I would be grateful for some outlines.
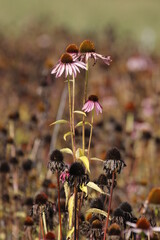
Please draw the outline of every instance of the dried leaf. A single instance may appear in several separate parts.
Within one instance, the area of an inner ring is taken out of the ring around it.
[[[69,197],[70,189],[68,185],[68,182],[65,182],[64,185],[64,189],[65,193],[66,201],[65,205],[67,206]]]
[[[72,229],[67,232],[67,239],[70,238],[74,231],[74,227],[72,227]]]
[[[90,160],[99,161],[104,163],[104,160],[94,157],[92,158],[90,158]]]
[[[66,142],[66,137],[72,134],[70,133],[72,132],[68,132],[66,133],[65,133],[63,137]]]
[[[108,214],[104,211],[96,208],[92,208],[88,210],[87,209],[87,213],[91,213],[89,212],[93,213],[100,214],[106,217],[108,216]],[[109,216],[109,220],[111,220],[111,217]]]
[[[87,197],[87,186],[83,186],[85,185],[83,183],[81,187],[80,185],[81,192],[82,190],[86,195]]]
[[[80,148],[79,147],[76,151],[76,157],[77,159],[82,156],[83,156],[83,150]]]
[[[60,120],[58,120],[54,122],[49,125],[50,126],[57,124],[59,124],[70,123],[66,120],[62,119]]]
[[[68,204],[68,208],[69,220],[69,228],[73,227],[72,226],[72,219],[73,215],[74,201],[74,195],[72,195],[69,200]]]
[[[82,156],[78,158],[83,162],[83,163],[88,172],[90,172],[89,163],[89,161],[87,157],[86,156]]]
[[[88,182],[87,186],[95,190],[96,191],[100,192],[101,194],[105,194],[106,196],[106,194],[98,185],[93,182]]]
[[[73,155],[73,153],[71,149],[67,148],[63,148],[59,150],[63,153],[67,153]]]

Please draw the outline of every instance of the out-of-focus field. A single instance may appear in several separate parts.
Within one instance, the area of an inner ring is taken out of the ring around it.
[[[80,0],[55,1],[47,0],[17,0],[13,1],[9,0],[0,0],[0,26],[7,32],[11,30],[15,33],[19,33],[23,29],[28,22],[32,23],[34,19],[39,19],[43,22],[47,22],[47,27],[53,26],[58,26],[62,25],[72,31],[74,30],[78,32],[83,31],[103,31],[108,23],[116,25],[121,32],[130,31],[133,37],[144,38],[149,38],[149,40],[158,42],[160,35],[159,29],[160,17],[159,11],[160,7],[160,1],[156,0],[152,1],[148,0],[137,0],[133,1],[125,0],[112,1],[102,0],[99,1],[95,0],[90,1]]]

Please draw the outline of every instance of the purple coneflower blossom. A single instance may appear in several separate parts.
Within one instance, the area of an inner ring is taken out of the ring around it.
[[[75,61],[79,56],[79,50],[77,45],[75,44],[71,44],[67,46],[66,51],[66,52],[70,54]]]
[[[110,65],[111,61],[112,61],[110,56],[104,56],[95,52],[95,50],[94,43],[89,40],[84,40],[81,44],[79,48],[79,52],[80,58],[82,61],[84,58],[85,62],[89,62],[88,61],[89,58],[93,58],[94,59],[94,63],[96,63],[97,59],[101,59],[105,64]]]
[[[82,109],[84,112],[89,112],[93,110],[95,108],[97,115],[100,113],[102,113],[102,107],[98,101],[98,97],[95,95],[90,95],[88,99],[84,105]]]
[[[61,57],[57,64],[56,65],[53,69],[51,73],[52,74],[56,74],[56,78],[61,77],[64,71],[65,73],[65,78],[70,75],[71,76],[75,75],[73,76],[75,77],[77,76],[77,72],[80,72],[79,68],[86,69],[86,64],[80,61],[76,60],[74,60],[72,56],[68,53],[64,53]]]
[[[126,222],[127,225],[132,227],[133,228],[129,229],[126,237],[128,240],[132,231],[133,232],[139,234],[143,233],[149,237],[153,235],[153,232],[160,232],[160,227],[152,227],[149,222],[145,217],[140,217],[142,218],[138,219],[137,223]]]

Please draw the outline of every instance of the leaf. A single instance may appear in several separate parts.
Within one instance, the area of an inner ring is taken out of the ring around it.
[[[67,148],[63,148],[59,150],[63,153],[67,153],[73,155],[73,153],[71,149]]]
[[[89,163],[89,161],[87,157],[86,156],[82,156],[78,158],[83,162],[83,163],[88,172],[90,172]]]
[[[65,204],[67,207],[68,202],[70,189],[68,185],[68,182],[65,182],[64,184],[64,188],[66,200]]]
[[[75,128],[83,125],[83,121],[80,121],[75,127]],[[89,125],[91,127],[92,126],[89,122],[85,122],[85,125]]]
[[[76,155],[75,153],[77,159],[82,156],[83,156],[83,150],[80,148],[79,147],[76,151]]]
[[[74,113],[80,114],[86,116],[86,113],[82,111],[74,111]]]
[[[99,161],[104,163],[104,160],[94,157],[92,158],[90,158],[90,160]]]
[[[67,232],[67,239],[72,235],[74,231],[74,227],[72,227],[72,229]]]
[[[72,220],[73,214],[74,200],[74,195],[72,195],[69,200],[68,204],[68,208],[69,220],[69,228],[73,227],[72,226]]]
[[[66,142],[66,137],[72,134],[70,133],[72,132],[68,132],[66,133],[65,133],[63,137]]]
[[[96,208],[92,208],[88,210],[87,209],[87,213],[91,213],[89,212],[93,213],[100,214],[106,217],[108,216],[108,214],[104,211]],[[109,220],[111,220],[111,217],[109,216]]]
[[[106,194],[98,185],[93,182],[89,182],[88,181],[87,186],[95,190],[96,191],[100,192],[101,194],[105,194],[106,196]]]
[[[87,186],[84,186],[84,183],[81,187],[80,185],[81,192],[82,190],[86,195],[87,197]]]
[[[54,122],[49,125],[50,126],[57,124],[59,124],[70,123],[66,120],[62,119],[60,120],[58,120]]]
[[[26,213],[22,211],[17,211],[15,215],[16,217],[20,217],[21,219],[21,217],[24,218],[26,217]]]

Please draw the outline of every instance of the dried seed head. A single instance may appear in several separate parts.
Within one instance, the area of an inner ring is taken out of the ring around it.
[[[78,162],[76,162],[72,164],[69,170],[69,174],[76,177],[77,176],[81,177],[81,176],[85,174],[85,170],[82,164]]]
[[[90,222],[90,221],[92,218],[92,213],[87,213],[85,217],[86,221]]]
[[[148,198],[149,205],[150,204],[160,204],[160,188],[153,188],[150,192]]]
[[[120,204],[119,208],[123,210],[125,212],[127,212],[131,213],[132,212],[132,208],[130,204],[128,202],[124,202]]]
[[[65,64],[72,63],[73,63],[73,59],[72,56],[68,53],[64,53],[61,57],[61,62]]]
[[[33,204],[33,198],[29,197],[27,198],[26,199],[24,204],[27,206],[32,206]]]
[[[24,162],[23,161],[23,165],[21,166],[23,166],[23,170],[27,172],[28,172],[32,169],[33,165],[33,164],[32,160],[28,159]]]
[[[111,224],[111,225],[108,230],[108,235],[111,236],[120,236],[121,234],[121,229],[119,225],[115,223]]]
[[[19,162],[17,158],[15,157],[11,157],[10,162],[12,165],[18,165]]]
[[[45,239],[48,240],[55,240],[56,239],[54,234],[52,232],[48,232],[45,236]]]
[[[63,155],[60,151],[56,149],[56,150],[53,151],[50,156],[50,160],[52,161],[59,162],[63,162]]]
[[[119,208],[117,208],[114,212],[114,214],[113,212],[114,217],[124,217],[123,211]]]
[[[29,216],[27,216],[24,222],[24,225],[27,226],[33,226],[34,223],[32,218]]]
[[[103,210],[103,203],[101,199],[99,198],[95,198],[97,199],[93,199],[90,205],[91,208],[97,208]]]
[[[17,156],[19,157],[23,157],[24,155],[23,151],[20,149],[19,148],[16,152]]]
[[[126,111],[130,112],[134,112],[135,108],[135,106],[133,102],[128,102],[125,107]]]
[[[95,48],[94,43],[89,40],[85,40],[80,44],[80,48],[79,49],[81,53],[94,52],[95,52]]]
[[[78,46],[75,44],[71,44],[67,46],[66,51],[68,53],[78,53],[79,49],[78,51]]]
[[[95,102],[98,102],[98,97],[95,95],[90,95],[88,98],[88,100]]]
[[[48,202],[48,197],[45,193],[41,192],[43,193],[38,194],[35,199],[35,204],[43,205],[46,204],[47,200]]]
[[[13,138],[9,137],[7,140],[7,144],[14,144],[14,142]]]
[[[0,167],[0,171],[1,173],[5,173],[6,174],[10,172],[10,168],[8,162],[5,162],[5,161],[1,163]]]
[[[150,228],[150,224],[148,220],[144,217],[142,217],[139,219],[138,220],[136,224],[138,229],[139,228],[144,230],[148,230]]]
[[[6,193],[2,195],[2,201],[6,202],[7,203],[11,202],[10,201],[10,197],[9,194]]]
[[[113,148],[109,150],[107,154],[107,160],[121,160],[121,155],[118,149],[117,148]]]
[[[93,221],[91,227],[92,225],[92,229],[102,229],[102,224],[100,220],[98,219],[97,219]]]
[[[103,186],[107,185],[107,179],[106,175],[102,174],[101,174],[98,179],[97,182],[98,185],[102,185]]]
[[[19,112],[15,111],[17,112],[14,112],[10,114],[9,114],[8,118],[13,121],[17,121],[19,118]]]
[[[149,140],[153,137],[152,136],[151,132],[147,131],[144,131],[142,134],[142,140]]]

